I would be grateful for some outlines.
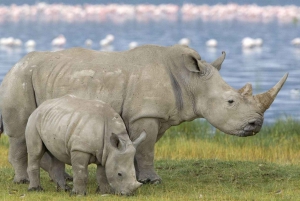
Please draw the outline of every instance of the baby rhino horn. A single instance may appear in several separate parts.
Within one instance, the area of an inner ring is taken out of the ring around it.
[[[146,132],[144,131],[143,131],[138,138],[134,141],[133,140],[133,145],[136,149],[138,145],[145,140],[146,136]]]
[[[238,90],[239,93],[244,96],[252,96],[252,85],[249,83],[248,82],[245,86]]]
[[[286,73],[276,85],[266,92],[259,94],[255,95],[254,97],[259,107],[261,108],[262,112],[265,112],[270,106],[276,97],[278,93],[282,87],[286,80],[288,76],[288,73]]]

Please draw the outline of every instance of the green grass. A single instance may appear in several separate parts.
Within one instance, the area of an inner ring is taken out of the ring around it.
[[[275,124],[264,126],[260,133],[253,137],[242,138],[226,135],[218,131],[214,131],[210,125],[205,122],[198,120],[171,128],[161,140],[156,145],[156,157],[155,166],[157,173],[163,178],[163,183],[158,185],[143,185],[134,196],[124,197],[113,195],[102,196],[95,193],[96,185],[95,166],[91,165],[89,169],[88,197],[71,197],[65,192],[56,192],[56,185],[50,181],[46,172],[42,171],[41,180],[45,192],[27,192],[27,184],[18,185],[13,183],[13,169],[7,161],[7,154],[8,144],[7,136],[1,136],[0,141],[0,192],[0,200],[125,200],[294,200],[300,200],[300,123],[291,119],[286,120],[278,120]],[[70,166],[66,169],[71,173]]]

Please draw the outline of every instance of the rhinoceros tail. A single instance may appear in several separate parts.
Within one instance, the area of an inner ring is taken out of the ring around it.
[[[0,113],[0,136],[1,138],[1,134],[2,134],[4,130],[2,118],[2,116]]]

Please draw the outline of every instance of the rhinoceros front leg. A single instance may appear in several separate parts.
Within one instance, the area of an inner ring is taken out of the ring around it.
[[[73,188],[71,194],[80,195],[86,195],[86,188],[88,180],[88,166],[90,158],[90,154],[78,151],[72,151],[71,154],[71,161],[73,173]]]
[[[105,194],[112,194],[114,193],[113,188],[109,185],[105,171],[105,168],[103,166],[99,165],[97,165],[96,177],[97,179],[98,187],[96,191],[96,193]]]
[[[129,133],[131,140],[135,140],[140,134],[143,130],[147,133],[146,138],[137,148],[135,158],[135,165],[137,176],[138,181],[142,183],[150,183],[155,184],[161,182],[161,178],[157,174],[154,169],[154,147],[157,140],[158,133],[159,127],[159,123],[157,119],[144,118],[139,120],[138,120],[133,123],[129,125]]]

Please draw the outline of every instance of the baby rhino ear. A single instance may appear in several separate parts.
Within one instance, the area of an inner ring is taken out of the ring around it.
[[[199,60],[198,60],[194,57],[192,55],[184,54],[181,56],[183,57],[183,61],[185,68],[189,70],[191,72],[197,72],[195,73],[203,72],[205,68],[204,64]]]
[[[125,151],[126,147],[125,141],[124,143],[122,139],[120,139],[120,138],[117,134],[113,133],[112,134],[110,138],[110,142],[112,146],[122,152]]]

